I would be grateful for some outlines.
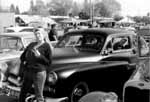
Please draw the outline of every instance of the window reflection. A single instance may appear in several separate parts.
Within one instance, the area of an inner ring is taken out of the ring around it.
[[[21,39],[20,39],[16,37],[6,37],[2,36],[4,37],[0,37],[0,49],[3,50],[19,50],[23,48],[23,46],[21,42]]]
[[[104,38],[105,37],[96,35],[88,34],[77,34],[75,35],[68,35],[66,36],[58,43],[56,47],[78,47],[82,49],[93,50],[99,50],[103,47],[104,43]]]

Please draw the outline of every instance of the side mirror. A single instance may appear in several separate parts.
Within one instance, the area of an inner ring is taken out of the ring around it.
[[[108,55],[112,53],[112,49],[105,49],[102,53],[102,55]]]
[[[103,53],[103,55],[108,55],[108,53],[109,55],[108,50],[104,50]]]

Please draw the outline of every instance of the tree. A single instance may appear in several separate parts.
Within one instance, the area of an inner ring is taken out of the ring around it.
[[[116,14],[118,14],[118,13],[121,9],[121,5],[115,0],[102,0],[102,1],[106,7],[107,7],[109,12],[110,12],[112,16]]]
[[[90,17],[86,12],[82,11],[79,13],[79,18],[82,19],[89,19]]]
[[[90,9],[91,6],[89,2],[87,1],[89,0],[84,0],[83,10],[81,11],[83,11],[87,14],[90,15],[91,12],[90,11],[91,7]]]
[[[20,11],[18,6],[16,6],[15,13],[16,14],[20,14]]]
[[[97,4],[96,7],[96,12],[99,13],[100,16],[106,17],[110,17],[111,15],[111,13],[103,2],[101,2]]]
[[[115,21],[119,21],[124,18],[122,17],[124,16],[117,15],[118,14],[114,15],[114,19]]]
[[[134,19],[133,20],[137,23],[141,23],[150,24],[150,17],[146,16],[140,17],[142,16],[136,16],[132,18]]]
[[[56,15],[61,15],[62,16],[67,15],[72,7],[72,5],[73,1],[71,0],[51,0],[50,4],[49,2],[48,4],[48,8],[51,8],[49,10],[50,14],[51,12],[55,12]]]
[[[40,15],[45,16],[49,15],[48,9],[47,8],[42,0],[36,0],[36,5],[34,5],[33,0],[31,0],[30,5],[30,11],[29,9],[28,14],[35,15]]]
[[[29,14],[33,15],[31,14],[33,14],[34,6],[33,0],[30,1],[30,5]]]
[[[97,2],[94,6],[95,7],[94,12],[98,14],[96,15],[100,15],[106,17],[111,17],[117,14],[119,14],[119,13],[121,9],[121,5],[117,2],[114,0],[102,0],[101,2]]]
[[[138,16],[134,16],[136,17],[133,17],[133,20],[137,23],[143,22],[142,21],[142,17]]]
[[[73,5],[71,13],[72,13],[72,16],[77,16],[78,15],[80,11],[79,6],[75,1],[73,4]]]
[[[11,4],[10,8],[10,12],[14,12],[14,14],[16,10],[14,4]]]

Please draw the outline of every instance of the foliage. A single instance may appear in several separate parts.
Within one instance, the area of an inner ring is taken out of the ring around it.
[[[68,14],[70,9],[71,9],[73,1],[72,3],[72,0],[51,0],[51,2],[46,5],[50,8],[49,11],[50,14],[55,12],[55,15],[58,15],[63,16]]]
[[[27,12],[25,13],[28,13],[32,15],[37,15],[35,14],[42,15],[54,15],[65,16],[69,14],[73,14],[71,15],[74,16],[80,15],[80,18],[88,18],[94,11],[94,16],[95,16],[112,17],[117,14],[119,14],[119,13],[121,9],[121,5],[115,0],[104,0],[93,3],[92,1],[92,4],[89,0],[85,0],[83,5],[81,7],[80,4],[72,0],[52,0],[48,3],[45,5],[42,0],[36,0],[36,5],[33,4],[33,0],[31,0],[30,5],[30,10]],[[82,14],[82,17],[81,16]]]
[[[113,0],[102,0],[102,1],[95,4],[94,7],[95,7],[94,12],[95,12],[99,15],[103,16],[104,17],[112,17],[114,15],[119,14],[120,9],[121,11],[121,6],[117,1]]]
[[[19,10],[18,6],[16,6],[15,13],[16,14],[20,14],[20,10]]]
[[[72,12],[72,16],[78,16],[79,12],[80,12],[80,8],[79,8],[77,3],[75,1],[73,4],[71,14]]]
[[[133,20],[137,23],[141,23],[150,24],[150,17],[146,16],[140,17],[142,16],[136,16],[132,18],[134,19]]]
[[[111,15],[111,13],[108,9],[106,5],[102,2],[97,5],[101,8],[98,8],[98,12],[101,16],[106,17],[110,17]]]
[[[85,0],[84,3],[82,11],[86,13],[88,15],[90,15],[91,11],[91,4],[87,1],[89,0]]]
[[[15,12],[15,7],[12,3],[10,7],[10,12]]]
[[[20,14],[20,11],[18,6],[15,7],[13,3],[12,5],[11,3],[10,10],[8,11],[13,12],[16,14]]]
[[[30,5],[30,11],[29,9],[28,14],[33,15],[40,15],[45,16],[49,15],[48,9],[46,7],[43,1],[42,0],[38,0],[36,1],[36,5],[34,5],[33,0],[31,0]]]
[[[79,13],[79,18],[82,19],[89,19],[90,18],[88,14],[87,13],[82,11],[82,12]]]
[[[118,15],[114,15],[114,17],[113,17],[115,21],[119,21],[124,18],[123,17],[123,16]]]

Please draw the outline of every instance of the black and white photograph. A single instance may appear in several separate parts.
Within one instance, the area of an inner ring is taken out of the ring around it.
[[[150,102],[150,9],[150,0],[0,0],[0,102]]]

